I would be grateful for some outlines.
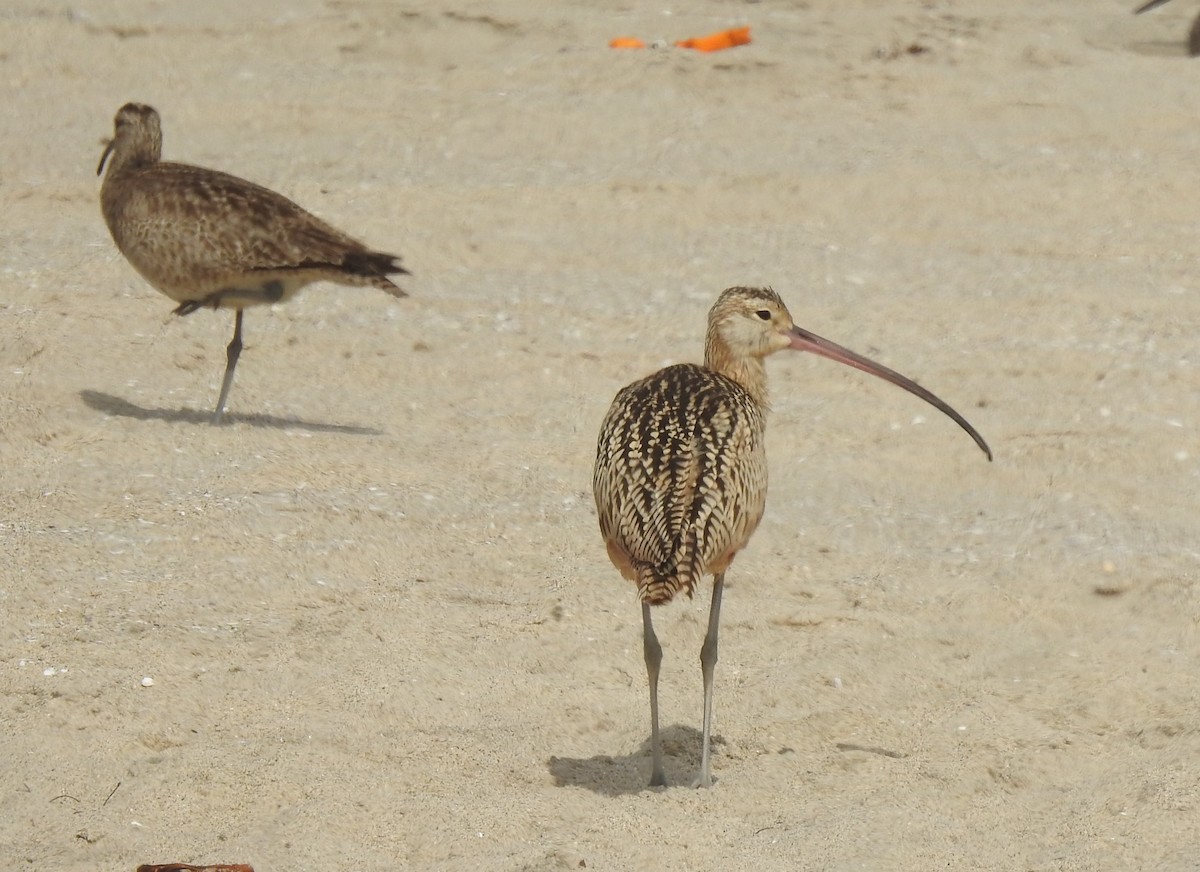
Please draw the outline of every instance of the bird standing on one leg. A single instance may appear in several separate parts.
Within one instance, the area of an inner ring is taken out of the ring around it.
[[[682,591],[690,596],[704,575],[714,575],[709,621],[701,652],[704,701],[701,765],[697,786],[711,786],[710,749],[714,669],[717,661],[719,616],[725,571],[754,532],[764,513],[767,487],[767,465],[764,447],[767,401],[765,357],[785,349],[808,351],[872,373],[921,397],[960,424],[991,460],[991,449],[968,422],[940,398],[898,373],[794,325],[786,306],[773,290],[738,287],[725,290],[709,312],[704,365],[684,364],[667,367],[619,391],[601,426],[593,484],[600,528],[612,563],[637,586],[642,608],[644,652],[650,691],[653,766],[650,785],[666,785],[659,728],[657,687],[662,651],[652,625],[651,607],[667,603]]]
[[[204,307],[235,309],[235,331],[227,350],[227,362],[213,424],[221,422],[241,347],[243,310],[246,306],[286,301],[308,283],[323,280],[351,286],[373,286],[400,298],[408,295],[386,277],[391,274],[408,274],[395,255],[375,251],[319,219],[280,194],[240,178],[206,168],[161,161],[161,127],[158,113],[150,106],[128,102],[116,113],[114,136],[103,152],[96,175],[106,170],[100,193],[102,212],[116,246],[136,270],[157,290],[179,303],[174,314],[185,315]]]

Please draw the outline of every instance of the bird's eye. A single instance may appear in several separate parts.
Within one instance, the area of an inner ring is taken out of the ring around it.
[[[756,312],[757,317],[764,321],[769,321],[771,318],[771,311],[763,309]]]

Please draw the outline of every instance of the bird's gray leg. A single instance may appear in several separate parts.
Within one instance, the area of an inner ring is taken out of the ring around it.
[[[649,683],[652,735],[651,739],[653,764],[650,786],[663,786],[667,784],[664,772],[661,740],[659,730],[658,689],[658,680],[663,651],[652,626],[650,606],[647,602],[642,604],[644,654]]]
[[[235,318],[235,329],[233,337],[227,348],[227,364],[217,406],[212,419],[212,424],[217,425],[221,422],[229,392],[232,385],[235,367],[242,348],[242,330],[243,310],[237,308]]]
[[[711,787],[710,758],[710,750],[713,692],[715,666],[718,659],[718,634],[719,618],[724,579],[724,571],[716,575],[714,580],[708,627],[700,654],[704,692],[704,704],[701,767],[699,776],[694,787]]]

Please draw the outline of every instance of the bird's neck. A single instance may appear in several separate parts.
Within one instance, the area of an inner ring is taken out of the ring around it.
[[[118,143],[109,156],[106,174],[106,178],[128,172],[133,172],[154,165],[160,161],[161,149],[153,143],[135,141]]]
[[[739,384],[764,411],[770,408],[766,381],[766,372],[763,358],[743,355],[734,355],[727,343],[718,336],[710,335],[706,344],[705,366],[729,378]]]

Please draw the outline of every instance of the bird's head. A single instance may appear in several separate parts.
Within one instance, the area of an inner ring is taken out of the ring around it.
[[[776,292],[769,288],[732,287],[724,291],[711,309],[708,318],[709,339],[718,339],[734,357],[762,358],[789,347],[794,324],[788,309]]]
[[[97,169],[97,175],[101,174],[110,158],[109,171],[114,173],[125,167],[151,164],[160,160],[162,138],[159,114],[149,105],[128,102],[118,110],[114,120],[114,136],[106,145]]]

